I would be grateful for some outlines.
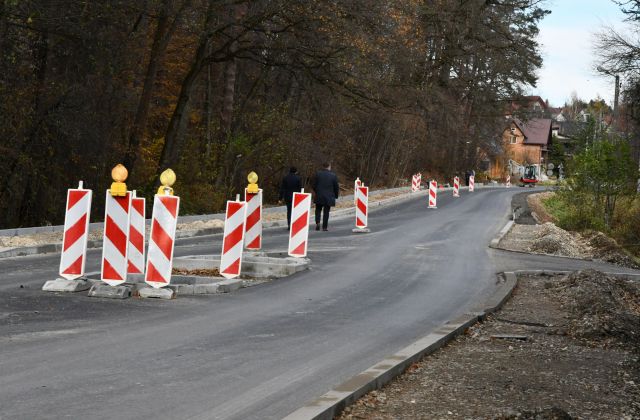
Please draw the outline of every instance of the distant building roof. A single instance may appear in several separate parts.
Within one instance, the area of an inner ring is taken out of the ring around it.
[[[545,146],[550,143],[552,132],[551,133],[552,119],[535,118],[529,120],[525,123],[517,118],[513,118],[514,123],[519,127],[525,137],[524,144],[532,144]]]

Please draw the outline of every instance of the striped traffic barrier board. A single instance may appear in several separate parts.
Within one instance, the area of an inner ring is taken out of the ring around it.
[[[412,185],[411,190],[412,192],[416,192],[420,191],[421,183],[421,174],[414,174],[412,178]]]
[[[257,250],[261,250],[262,236],[262,198],[263,194],[262,189],[259,189],[257,193],[249,193],[245,188],[245,202],[247,203],[245,229],[245,239],[244,241],[246,249]]]
[[[358,187],[362,185],[362,183],[358,176],[354,183],[354,206],[357,202],[356,195],[356,191]]]
[[[67,197],[63,238],[63,243],[59,271],[59,275],[64,278],[70,280],[76,279],[85,275],[85,268],[87,248],[88,232],[92,195],[92,191],[87,189],[83,189],[83,184],[81,180],[77,189],[69,189],[67,193]]]
[[[361,186],[357,188],[356,200],[357,198],[356,209],[356,227],[363,229],[367,227],[368,223],[368,196],[369,188],[365,186]]]
[[[227,201],[222,254],[220,265],[220,274],[227,279],[235,278],[239,276],[241,271],[245,225],[246,202],[239,201],[239,195],[235,201]]]
[[[289,235],[288,255],[295,257],[306,257],[309,231],[309,218],[311,203],[311,193],[304,193],[304,189],[299,193],[293,193],[291,224]]]
[[[454,177],[453,192],[453,197],[460,197],[459,193],[460,181],[458,176]]]
[[[105,214],[103,244],[101,280],[112,286],[116,286],[126,281],[128,264],[127,254],[128,250],[129,220],[130,215],[131,193],[127,191],[124,196],[112,196],[110,190],[107,190],[105,204]]]
[[[179,213],[180,197],[171,195],[163,195],[155,194],[152,212],[151,231],[150,229],[148,252],[145,274],[145,282],[155,288],[159,288],[169,285],[171,280],[172,264],[175,241],[175,234],[177,223],[177,218]]]
[[[507,175],[506,178],[506,186],[507,188],[511,187],[510,175]]]
[[[470,175],[469,180],[469,192],[474,192],[475,180],[475,179],[474,175]]]
[[[429,203],[428,207],[433,209],[437,208],[436,203],[437,205],[437,181],[433,180],[429,182]]]
[[[136,191],[133,191],[133,195],[131,200],[130,217],[129,237],[128,260],[128,274],[140,274],[144,273],[145,259],[145,198],[136,197]]]

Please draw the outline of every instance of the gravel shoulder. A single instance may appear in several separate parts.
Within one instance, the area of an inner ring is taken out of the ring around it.
[[[519,277],[513,296],[500,311],[474,327],[442,349],[410,367],[405,373],[380,390],[369,393],[344,411],[339,419],[570,419],[640,419],[640,354],[637,347],[640,334],[640,288],[637,282],[613,278],[594,271],[585,271],[566,276],[527,275]]]

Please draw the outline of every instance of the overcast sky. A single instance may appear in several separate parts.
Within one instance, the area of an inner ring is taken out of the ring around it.
[[[539,95],[544,99],[548,99],[552,106],[562,106],[570,97],[573,90],[580,98],[587,101],[599,95],[611,104],[613,100],[614,82],[612,77],[602,77],[595,74],[592,47],[593,34],[606,25],[622,28],[624,16],[617,5],[610,0],[547,0],[545,7],[553,12],[540,23],[539,41],[541,45],[544,64],[539,73],[537,88],[532,89],[529,93]]]

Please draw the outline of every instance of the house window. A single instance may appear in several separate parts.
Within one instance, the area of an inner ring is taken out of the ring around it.
[[[516,144],[517,142],[517,137],[515,135],[511,135],[510,138],[510,144]]]

